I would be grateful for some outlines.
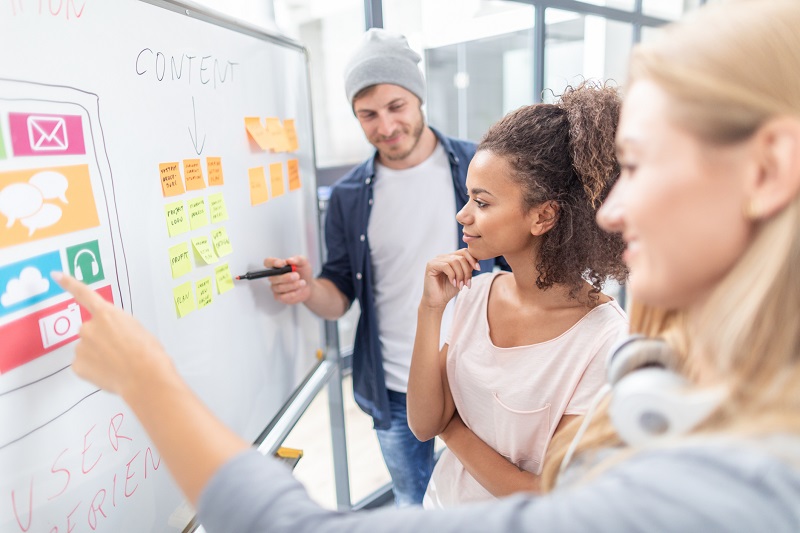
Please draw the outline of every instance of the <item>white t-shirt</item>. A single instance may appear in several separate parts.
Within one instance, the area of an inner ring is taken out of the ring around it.
[[[455,194],[448,157],[440,142],[432,155],[417,166],[397,171],[376,163],[373,197],[374,201],[368,225],[368,241],[374,276],[374,299],[387,388],[397,392],[406,392],[416,329],[417,311],[422,294],[425,264],[436,255],[456,250],[458,246]],[[443,320],[442,331],[446,331],[449,320]]]
[[[495,273],[473,277],[472,288],[462,290],[457,300],[450,334],[446,368],[455,407],[465,424],[484,442],[523,470],[540,475],[546,450],[562,416],[584,414],[590,402],[606,380],[605,365],[607,354],[617,340],[627,332],[627,316],[614,300],[594,307],[568,330],[554,339],[531,345],[505,348],[495,346],[491,340],[487,315],[489,294],[493,280],[499,275],[512,275],[508,273]],[[469,474],[453,453],[446,449],[435,467],[423,501],[425,508],[448,507],[465,502],[492,499],[492,495]]]

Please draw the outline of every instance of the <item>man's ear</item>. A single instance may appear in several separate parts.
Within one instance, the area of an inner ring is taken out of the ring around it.
[[[532,235],[537,236],[543,235],[553,227],[557,221],[560,210],[556,201],[547,201],[531,209],[531,231]]]
[[[748,205],[744,206],[745,215],[752,220],[757,220],[771,217],[780,211],[796,198],[800,190],[800,120],[792,117],[781,117],[769,121],[757,131],[753,140],[758,171],[747,185],[747,197]]]

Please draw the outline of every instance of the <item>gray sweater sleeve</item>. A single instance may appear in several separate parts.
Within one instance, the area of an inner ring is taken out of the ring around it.
[[[641,453],[611,468],[593,481],[538,497],[522,495],[454,509],[427,511],[419,509],[384,509],[354,513],[343,513],[324,510],[313,503],[285,466],[252,450],[236,456],[216,473],[201,495],[198,510],[200,520],[208,533],[291,532],[400,532],[419,533],[424,531],[449,532],[537,531],[552,532],[751,531],[800,532],[800,474],[776,458],[749,450],[712,447]]]

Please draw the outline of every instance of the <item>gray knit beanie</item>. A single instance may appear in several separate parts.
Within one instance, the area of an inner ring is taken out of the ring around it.
[[[351,104],[355,95],[364,88],[378,84],[394,84],[407,89],[424,102],[425,84],[421,71],[417,65],[422,58],[410,48],[404,36],[379,28],[372,28],[367,31],[361,44],[349,61],[345,70],[345,89],[347,97]]]

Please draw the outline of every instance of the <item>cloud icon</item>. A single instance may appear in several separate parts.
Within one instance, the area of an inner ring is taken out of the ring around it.
[[[19,278],[11,279],[8,283],[5,291],[0,298],[0,304],[6,308],[23,301],[45,293],[50,289],[50,280],[43,278],[38,268],[27,266],[21,272]]]

